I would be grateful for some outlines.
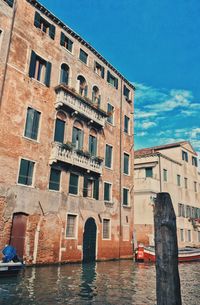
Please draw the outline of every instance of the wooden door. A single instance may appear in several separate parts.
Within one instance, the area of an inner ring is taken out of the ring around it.
[[[25,240],[26,231],[27,215],[22,213],[15,213],[17,214],[13,214],[12,229],[11,228],[10,245],[11,245],[16,248],[17,254],[21,259],[23,259]]]

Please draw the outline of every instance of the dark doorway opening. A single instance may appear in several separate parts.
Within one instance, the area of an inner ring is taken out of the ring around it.
[[[11,232],[10,239],[10,245],[11,245],[16,249],[18,257],[19,256],[22,260],[23,258],[25,241],[26,229],[27,219],[27,215],[23,213],[14,213],[13,216]]]
[[[85,224],[83,238],[83,262],[90,262],[95,261],[96,257],[96,233],[97,229],[95,221],[93,218],[88,218]]]

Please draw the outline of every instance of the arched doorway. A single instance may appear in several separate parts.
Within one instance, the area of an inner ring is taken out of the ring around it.
[[[96,233],[97,229],[95,221],[93,218],[88,218],[85,224],[83,238],[83,262],[90,262],[95,261],[96,257]]]

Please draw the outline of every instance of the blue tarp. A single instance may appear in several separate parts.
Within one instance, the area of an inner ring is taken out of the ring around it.
[[[16,250],[13,246],[8,245],[2,250],[3,256],[4,254],[3,261],[4,262],[9,262],[13,260],[17,255]]]

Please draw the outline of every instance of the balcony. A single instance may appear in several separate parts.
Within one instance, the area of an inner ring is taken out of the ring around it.
[[[60,107],[66,107],[70,110],[72,114],[79,115],[85,118],[89,123],[94,124],[101,128],[104,128],[106,119],[108,115],[107,114],[107,113],[99,108],[87,98],[80,95],[73,89],[62,84],[58,86],[55,89],[57,96],[55,104],[56,109]]]
[[[53,143],[53,147],[52,149],[49,163],[51,164],[55,163],[59,161],[62,162],[82,168],[88,171],[89,172],[94,172],[101,175],[102,173],[102,162],[103,160],[97,157],[92,157],[83,153],[83,152],[75,150],[70,148],[65,145],[58,143]]]

